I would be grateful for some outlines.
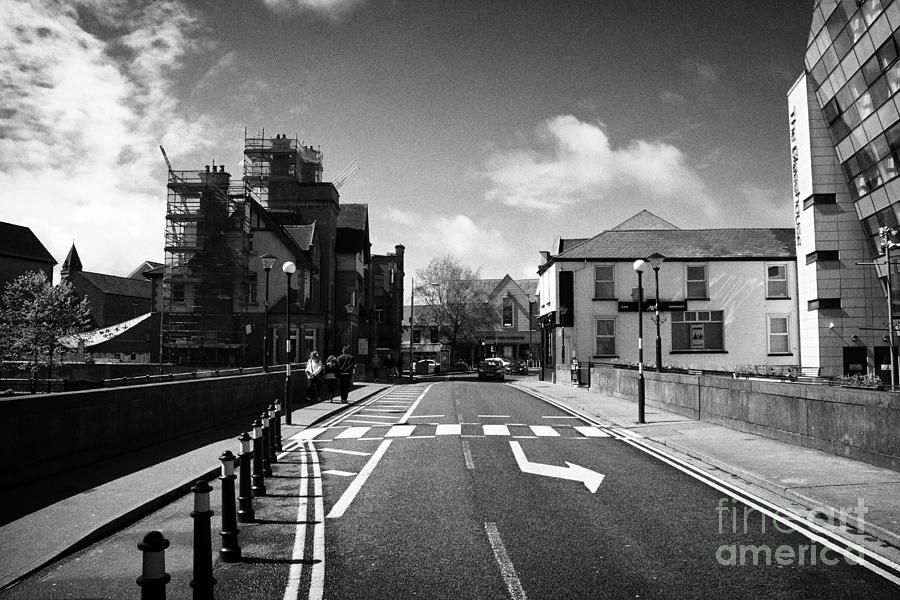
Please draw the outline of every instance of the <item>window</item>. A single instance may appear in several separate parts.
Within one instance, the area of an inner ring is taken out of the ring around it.
[[[247,237],[247,248],[249,253],[253,253],[255,252],[254,241],[254,235],[253,233],[249,233]]]
[[[778,264],[776,265],[766,265],[767,275],[767,286],[766,290],[767,298],[788,298],[787,271],[787,264]]]
[[[672,323],[672,345],[673,351],[692,351],[696,352],[709,351],[724,351],[723,334],[723,311],[673,311],[671,315]]]
[[[770,315],[766,317],[768,322],[767,328],[768,334],[768,350],[769,354],[790,354],[789,333],[789,322],[787,316],[774,316]]]
[[[615,298],[614,267],[610,265],[599,265],[595,267],[595,278],[594,299],[608,299]]]
[[[139,307],[138,303],[132,303],[131,308],[132,306],[132,318],[134,318],[138,316]]]
[[[616,356],[615,335],[615,319],[603,319],[597,319],[596,324],[596,335],[595,354],[599,356]]]
[[[413,331],[413,336],[412,343],[417,344],[421,343],[421,330],[417,329]]]
[[[687,290],[686,297],[696,299],[708,299],[707,274],[707,265],[687,265],[686,270]]]
[[[439,332],[437,328],[433,328],[429,330],[430,339],[430,343],[435,344],[439,343]]]
[[[502,314],[502,327],[512,327],[514,323],[514,311],[513,300],[510,296],[503,299]]]
[[[185,303],[185,284],[180,283],[176,283],[172,285],[172,298],[173,302],[178,303]]]
[[[258,304],[258,295],[257,272],[248,272],[248,291],[247,304]]]

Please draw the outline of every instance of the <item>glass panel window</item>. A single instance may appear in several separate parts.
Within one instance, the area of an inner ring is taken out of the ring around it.
[[[896,93],[900,88],[900,62],[896,62],[885,71],[885,77],[891,93]]]
[[[723,334],[724,311],[673,311],[671,318],[672,322],[672,348],[676,351],[724,351]]]
[[[512,327],[514,318],[513,302],[512,298],[507,297],[503,299],[502,316],[502,325],[505,327]]]
[[[615,319],[598,319],[596,322],[596,333],[595,354],[601,356],[612,356],[616,355],[615,335]]]
[[[768,352],[771,354],[786,354],[790,353],[789,329],[789,321],[787,316],[770,316],[767,317],[768,321]]]
[[[686,294],[687,298],[702,299],[708,298],[707,273],[707,265],[686,265],[686,271],[687,289]]]
[[[889,38],[877,51],[877,56],[882,70],[886,70],[897,58],[897,49],[893,38]]]
[[[595,267],[595,281],[594,298],[615,298],[614,266],[609,265],[600,265]]]
[[[778,264],[776,265],[767,265],[767,288],[766,295],[770,298],[788,298],[787,271],[787,264]]]
[[[173,302],[179,303],[183,303],[185,300],[185,284],[176,283],[172,285],[172,298]]]
[[[248,272],[248,291],[247,304],[257,304],[258,300],[257,272]]]

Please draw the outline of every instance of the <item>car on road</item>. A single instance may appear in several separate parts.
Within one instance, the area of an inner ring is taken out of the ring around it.
[[[502,381],[505,379],[506,371],[506,367],[501,358],[488,358],[481,361],[478,366],[478,375],[479,379],[489,378],[496,378]]]
[[[513,360],[506,369],[509,374],[520,375],[529,375],[529,370],[527,365],[524,361],[518,360]]]
[[[432,374],[440,372],[440,365],[436,361],[429,359],[423,359],[416,362],[415,367],[415,372],[418,374]]]

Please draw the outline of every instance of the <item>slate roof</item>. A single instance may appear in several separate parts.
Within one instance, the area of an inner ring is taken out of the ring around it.
[[[142,281],[144,280],[144,273],[164,266],[164,264],[162,263],[147,260],[145,261],[128,275],[129,278],[138,279]]]
[[[679,228],[649,211],[644,209],[611,229],[615,230],[678,230]]]
[[[314,240],[315,227],[315,223],[310,224],[300,225],[287,225],[283,226],[284,230],[293,241],[304,251],[308,251],[312,245]]]
[[[80,275],[99,290],[106,294],[110,294],[144,298],[150,299],[151,295],[152,284],[148,281],[97,273],[81,271]]]
[[[611,230],[605,231],[572,249],[557,256],[555,260],[608,259],[623,259],[633,260],[657,251],[669,259],[725,259],[748,258],[796,258],[795,231],[789,228],[662,230]]]
[[[539,282],[539,279],[521,279],[515,281],[523,291],[529,298],[535,295],[536,293]]]
[[[70,272],[81,271],[83,270],[83,266],[74,243],[73,243],[63,263],[62,268],[62,272]]]
[[[561,238],[558,245],[557,252],[561,253],[572,249],[573,248],[590,239],[591,238],[575,238],[569,239]]]
[[[0,221],[0,255],[11,256],[45,262],[54,265],[58,263],[33,233],[30,228]]]
[[[368,204],[341,204],[336,227],[341,228],[363,230],[367,229],[368,219]]]

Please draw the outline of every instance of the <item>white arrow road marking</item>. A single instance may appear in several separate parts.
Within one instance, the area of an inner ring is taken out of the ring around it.
[[[349,472],[338,470],[325,470],[321,473],[326,474],[335,475],[345,477],[356,475],[357,474],[353,472]]]
[[[566,461],[567,467],[561,467],[539,463],[529,462],[518,442],[510,441],[510,445],[519,467],[522,472],[582,482],[591,493],[595,493],[605,476],[599,473]]]
[[[339,518],[343,515],[370,475],[391,443],[391,440],[383,440],[376,451],[354,480],[350,484],[325,518]]]

